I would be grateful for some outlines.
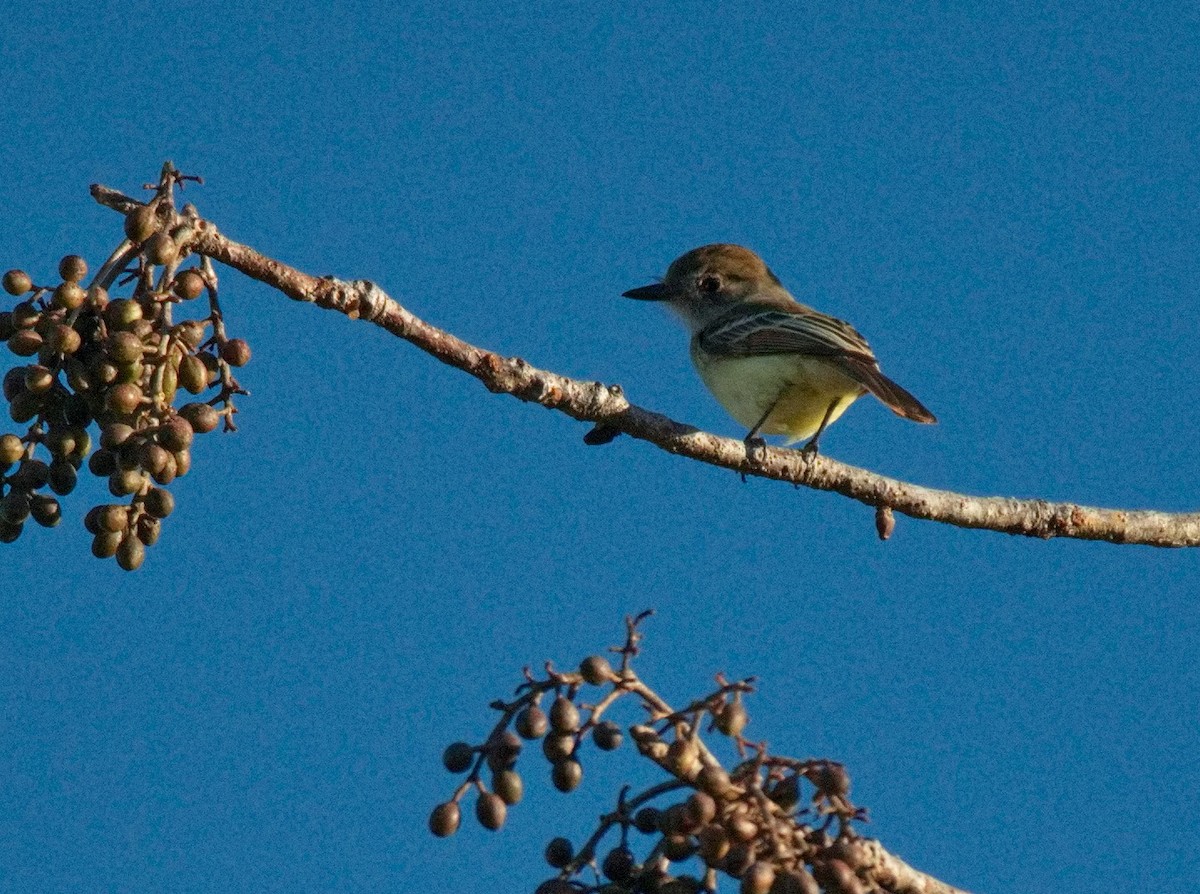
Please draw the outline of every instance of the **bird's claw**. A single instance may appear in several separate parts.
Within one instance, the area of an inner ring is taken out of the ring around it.
[[[765,440],[760,437],[749,435],[744,440],[746,451],[747,460],[752,464],[756,465],[763,461],[765,452],[767,446]],[[743,484],[747,479],[746,474],[744,472],[740,474]]]

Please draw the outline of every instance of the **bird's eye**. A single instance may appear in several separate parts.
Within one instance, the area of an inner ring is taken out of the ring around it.
[[[711,274],[707,274],[700,277],[697,282],[697,287],[700,292],[710,294],[720,291],[721,287],[721,281],[718,276]]]

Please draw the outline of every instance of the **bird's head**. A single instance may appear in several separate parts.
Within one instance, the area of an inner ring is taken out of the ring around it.
[[[673,261],[661,282],[629,290],[623,296],[635,299],[668,302],[695,331],[720,316],[731,307],[750,298],[769,299],[780,294],[791,300],[777,278],[758,255],[749,249],[734,244],[710,244],[691,250]]]

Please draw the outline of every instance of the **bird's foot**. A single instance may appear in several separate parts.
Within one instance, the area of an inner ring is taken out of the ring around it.
[[[765,457],[766,443],[764,439],[760,437],[752,435],[748,435],[744,440],[746,451],[747,460],[752,464],[756,465],[762,462]],[[747,480],[745,473],[739,473],[743,483]]]

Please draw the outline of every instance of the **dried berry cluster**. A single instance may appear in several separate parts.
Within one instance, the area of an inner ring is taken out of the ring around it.
[[[189,269],[179,269],[187,227],[172,206],[171,187],[185,179],[168,166],[154,200],[133,210],[125,219],[126,240],[86,286],[87,265],[81,257],[70,254],[59,263],[60,283],[38,286],[24,270],[9,270],[3,277],[3,290],[18,300],[11,309],[0,310],[0,337],[23,362],[8,371],[2,382],[12,421],[29,427],[24,433],[0,435],[0,542],[17,540],[28,517],[47,528],[59,524],[62,514],[58,498],[74,491],[82,464],[105,480],[116,502],[92,507],[83,521],[93,538],[92,551],[99,558],[115,557],[122,569],[134,570],[143,563],[145,548],[158,540],[162,520],[172,512],[175,501],[167,487],[191,468],[193,436],[213,431],[223,419],[231,430],[232,395],[242,393],[230,370],[249,361],[250,349],[243,340],[226,338],[216,294],[216,278],[207,260]],[[209,294],[207,315],[174,321],[175,309]],[[117,282],[131,288],[124,298],[109,293]],[[98,433],[98,447],[93,451],[92,426]]]
[[[718,676],[718,689],[676,712],[634,674],[629,661],[637,651],[639,617],[628,620],[626,645],[611,650],[622,655],[618,670],[603,656],[588,657],[575,672],[557,672],[547,664],[545,679],[536,679],[528,672],[515,701],[492,703],[503,716],[480,746],[456,741],[442,755],[447,771],[470,774],[448,801],[436,807],[429,818],[430,831],[443,838],[460,827],[462,799],[474,791],[476,818],[485,829],[498,830],[504,823],[508,807],[520,801],[524,789],[516,766],[525,741],[540,739],[554,786],[565,793],[577,788],[583,776],[580,753],[588,739],[602,752],[620,747],[626,731],[602,715],[620,698],[631,694],[649,714],[649,719],[626,730],[637,751],[667,773],[667,779],[633,796],[623,789],[615,811],[602,817],[598,829],[577,849],[564,837],[551,840],[544,858],[559,874],[538,887],[537,894],[653,894],[688,894],[716,890],[720,875],[737,879],[744,894],[864,894],[874,887],[864,878],[862,843],[851,823],[866,817],[848,801],[849,778],[842,765],[826,760],[805,760],[769,755],[764,744],[751,743],[742,735],[748,719],[742,695],[753,691],[753,680],[730,682]],[[728,771],[706,744],[704,735],[716,730],[739,756]],[[600,690],[592,702],[580,700],[586,686]],[[547,714],[540,705],[545,697],[553,697]],[[609,836],[617,838],[602,853],[601,846]],[[491,773],[490,786],[483,782],[484,767]],[[582,878],[590,866],[592,881]]]
[[[595,707],[586,723],[582,722],[579,708],[574,700],[581,681],[599,685],[618,679],[607,659],[602,656],[592,656],[584,661],[577,675],[557,675],[542,683],[531,681],[521,687],[527,693],[512,704],[497,703],[493,705],[505,714],[485,743],[477,746],[455,741],[443,753],[443,765],[452,773],[471,772],[451,800],[436,807],[430,818],[430,831],[442,838],[458,830],[461,820],[460,801],[472,788],[477,791],[475,812],[478,820],[486,829],[497,830],[504,824],[508,807],[518,803],[523,795],[523,780],[515,768],[525,741],[542,740],[542,752],[551,765],[551,777],[554,787],[565,793],[574,790],[582,781],[583,769],[578,756],[581,744],[588,735],[599,749],[607,751],[620,747],[623,737],[620,728],[610,721],[600,720]],[[548,715],[541,707],[542,697],[552,690],[556,690]],[[490,791],[481,780],[484,766],[490,771]]]

